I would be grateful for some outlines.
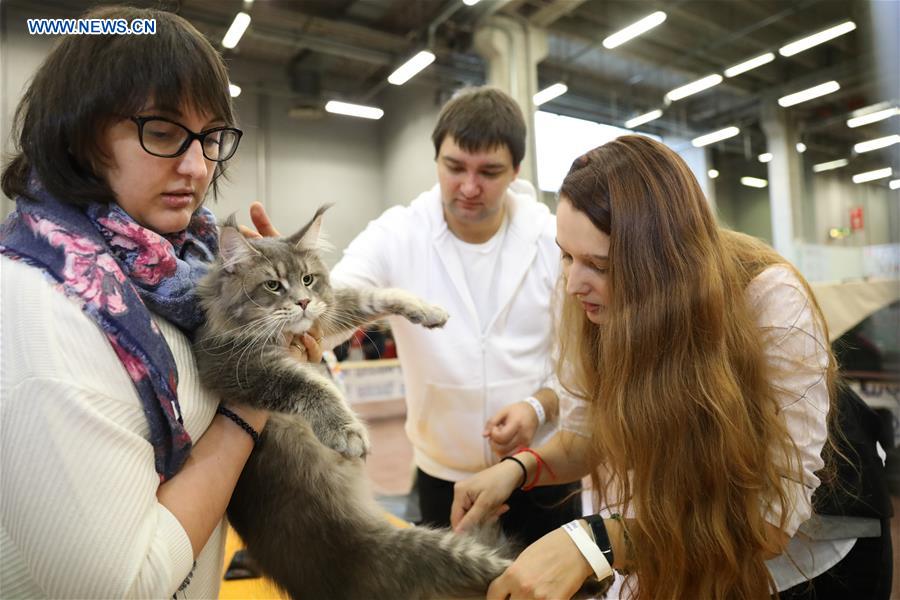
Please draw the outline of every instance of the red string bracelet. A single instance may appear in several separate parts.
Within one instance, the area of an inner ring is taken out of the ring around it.
[[[531,483],[522,486],[520,489],[527,492],[534,488],[540,480],[541,471],[545,467],[552,481],[556,479],[555,473],[552,470],[535,450],[528,447],[519,447],[513,454],[525,452],[534,456],[536,460],[536,470],[535,475]]]

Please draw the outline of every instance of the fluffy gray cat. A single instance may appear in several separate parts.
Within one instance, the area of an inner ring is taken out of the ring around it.
[[[490,582],[510,564],[499,552],[470,538],[450,532],[419,527],[402,529],[389,524],[369,489],[363,461],[369,446],[366,430],[320,365],[301,364],[288,355],[287,340],[319,322],[326,337],[338,340],[365,323],[394,314],[426,327],[440,327],[447,321],[446,311],[402,290],[331,288],[328,271],[317,252],[323,206],[306,226],[288,238],[245,239],[231,221],[221,228],[219,258],[199,285],[198,292],[207,320],[195,339],[194,350],[203,383],[225,400],[274,411],[238,482],[228,508],[228,518],[261,570],[294,598],[387,600],[484,596]]]

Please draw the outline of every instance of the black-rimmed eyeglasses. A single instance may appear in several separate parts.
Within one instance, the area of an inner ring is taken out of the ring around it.
[[[194,140],[199,140],[205,158],[212,161],[221,162],[230,159],[236,151],[243,131],[232,127],[216,127],[196,133],[178,123],[165,118],[152,116],[148,117],[132,116],[131,120],[137,124],[141,147],[151,155],[167,158],[174,158],[184,153]]]

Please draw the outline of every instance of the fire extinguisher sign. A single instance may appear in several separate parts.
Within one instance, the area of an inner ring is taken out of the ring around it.
[[[864,229],[864,224],[863,207],[859,206],[850,209],[850,227],[851,231],[856,231]]]

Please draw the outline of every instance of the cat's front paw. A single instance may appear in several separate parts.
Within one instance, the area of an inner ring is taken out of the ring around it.
[[[449,314],[441,306],[422,303],[416,310],[412,310],[406,315],[409,321],[429,329],[443,327],[449,318]]]
[[[335,431],[328,434],[319,436],[322,442],[339,453],[349,458],[359,458],[364,457],[369,453],[370,444],[366,428],[363,423],[355,419],[344,424]]]

